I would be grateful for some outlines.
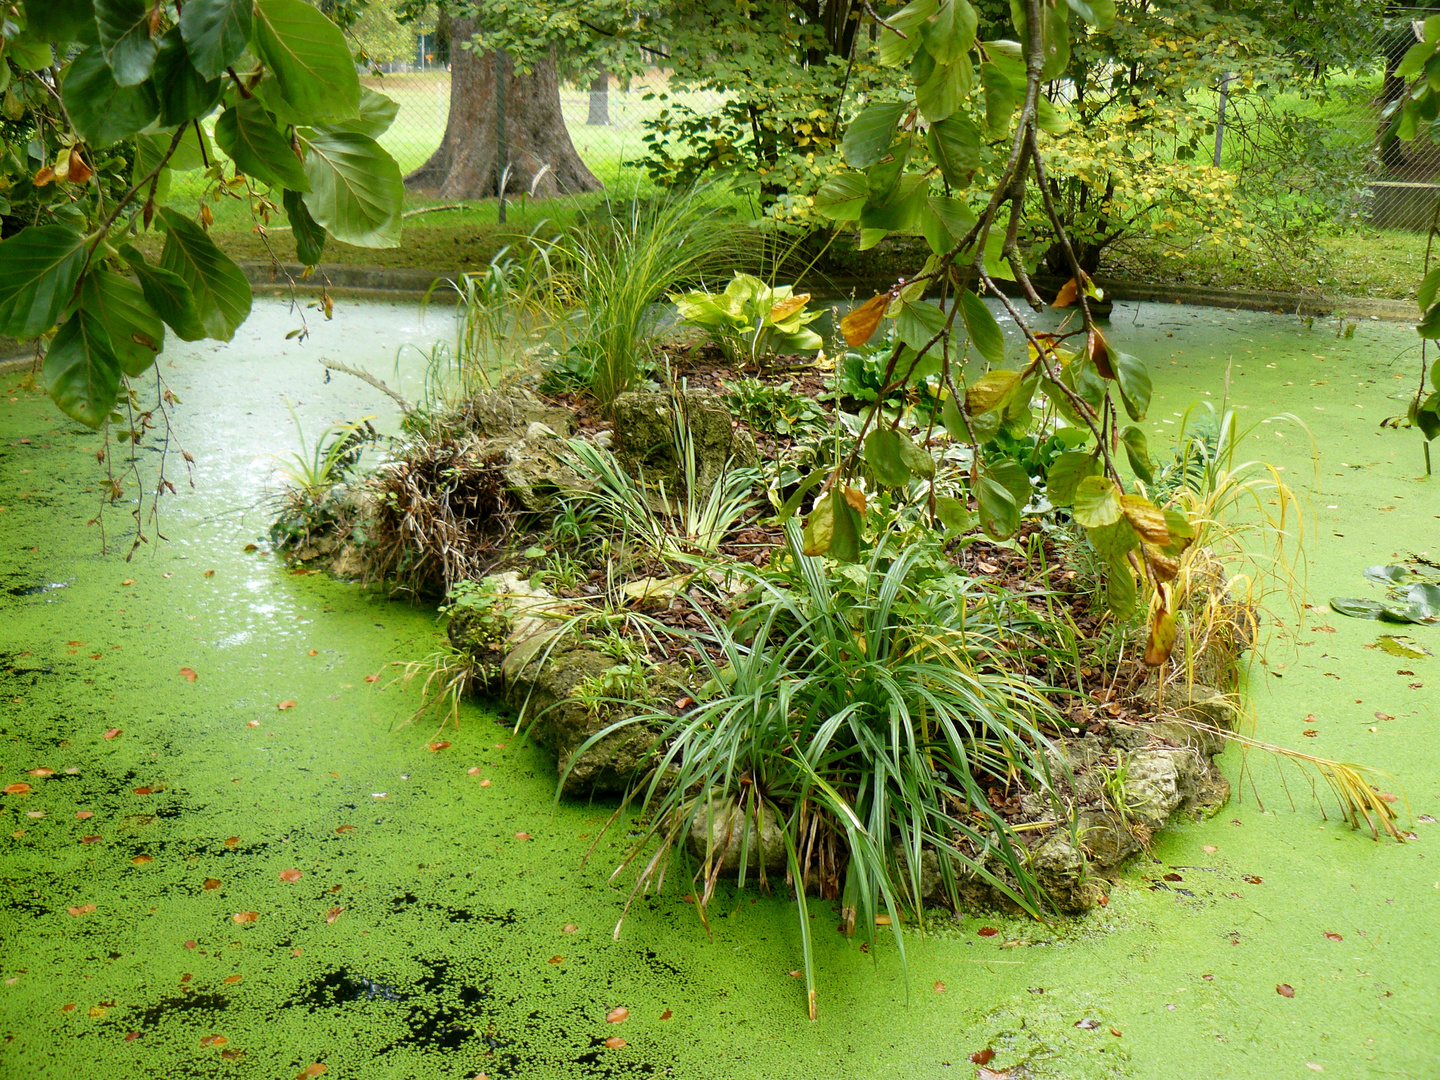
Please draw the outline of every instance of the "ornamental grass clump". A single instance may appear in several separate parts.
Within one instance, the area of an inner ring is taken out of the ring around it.
[[[678,717],[650,710],[618,721],[594,735],[578,753],[631,724],[658,728],[653,765],[636,783],[612,822],[638,804],[641,830],[615,872],[638,867],[633,896],[661,887],[673,861],[686,858],[687,839],[704,837],[692,894],[703,921],[723,866],[737,869],[740,887],[753,876],[768,885],[766,859],[783,843],[785,884],[794,891],[803,946],[810,1015],[815,1016],[815,985],[807,896],[841,900],[846,927],[870,938],[887,920],[903,957],[902,919],[923,920],[922,861],[927,850],[942,852],[938,869],[951,902],[958,904],[957,874],[973,875],[1037,917],[1047,902],[1012,827],[986,797],[988,787],[1018,785],[1056,802],[1044,721],[1056,718],[1037,679],[997,664],[1007,632],[973,582],[927,557],[929,543],[879,544],[864,573],[831,580],[823,560],[802,555],[799,528],[791,522],[777,570],[736,569],[750,582],[751,602],[727,625],[708,620],[710,696]],[[740,825],[716,831],[716,818]]]

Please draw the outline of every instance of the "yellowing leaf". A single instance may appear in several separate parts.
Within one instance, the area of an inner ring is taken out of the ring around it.
[[[1055,299],[1051,305],[1052,308],[1065,308],[1074,304],[1078,297],[1078,280],[1072,277],[1060,289]]]
[[[1156,612],[1152,621],[1151,631],[1143,659],[1146,666],[1157,667],[1167,660],[1175,643],[1177,632],[1174,615],[1162,608]]]
[[[1121,511],[1144,542],[1161,546],[1168,544],[1170,540],[1169,533],[1164,512],[1142,496],[1131,494],[1125,494],[1120,497]]]
[[[780,323],[804,307],[810,299],[810,293],[797,294],[778,302],[773,306],[769,314],[769,318],[772,322]]]
[[[869,341],[883,318],[891,300],[890,293],[882,293],[846,314],[840,321],[840,328],[847,343],[857,347]]]

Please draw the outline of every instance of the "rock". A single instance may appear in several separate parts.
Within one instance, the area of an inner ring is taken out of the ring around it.
[[[1031,853],[1031,867],[1041,888],[1059,911],[1068,914],[1082,913],[1094,906],[1104,890],[1089,880],[1085,856],[1073,843],[1068,829],[1057,828]]]
[[[692,822],[688,838],[689,851],[696,858],[703,861],[709,851],[711,858],[718,858],[722,875],[738,875],[741,851],[747,841],[746,819],[733,799],[717,800],[712,799],[707,810],[700,811]],[[788,860],[783,831],[776,816],[768,812],[764,817],[762,829],[753,814],[749,818],[747,876],[758,873],[762,860],[767,875],[779,875],[784,873]]]
[[[1187,804],[1193,805],[1198,795],[1201,756],[1197,750],[1145,749],[1131,752],[1126,756],[1124,790],[1128,813],[1139,820],[1152,832],[1161,828],[1176,810]]]
[[[1121,815],[1109,810],[1085,811],[1078,816],[1077,831],[1082,848],[1089,858],[1092,868],[1101,873],[1113,871],[1127,858],[1142,849],[1142,842]]]
[[[513,504],[524,512],[535,513],[547,510],[556,497],[564,492],[589,487],[571,467],[564,441],[547,425],[532,422],[521,436],[493,440],[483,447],[487,457],[499,466],[506,492]]]
[[[548,405],[528,390],[519,387],[478,392],[464,403],[460,411],[461,420],[465,427],[486,438],[499,438],[524,434],[530,425],[539,424],[549,429],[551,433],[567,436],[573,433],[575,425],[572,413],[566,408]]]
[[[344,580],[357,580],[364,576],[365,566],[363,557],[358,545],[352,542],[345,542],[333,556],[329,572],[335,577]]]
[[[674,402],[680,400],[694,452],[696,493],[704,497],[728,466],[750,465],[756,460],[753,440],[738,436],[730,413],[720,396],[709,391],[694,390],[677,395],[633,391],[619,395],[614,402],[615,451],[621,466],[638,479],[642,474],[649,483],[663,482],[667,490],[679,494],[684,493],[685,473],[678,456]]]

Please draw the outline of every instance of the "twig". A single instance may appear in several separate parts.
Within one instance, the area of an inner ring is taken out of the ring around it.
[[[402,219],[408,218],[434,212],[472,209],[468,205],[461,203],[418,208],[406,211],[401,214]]]
[[[320,357],[319,362],[326,369],[344,373],[359,379],[384,393],[393,399],[404,413],[408,415],[414,411],[414,406],[400,394],[392,389],[381,379],[363,370],[352,368],[340,362]]]

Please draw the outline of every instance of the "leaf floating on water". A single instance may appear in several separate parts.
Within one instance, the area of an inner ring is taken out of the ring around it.
[[[32,810],[26,812],[26,816],[33,819],[43,819],[46,815],[46,811],[42,810]]]
[[[132,858],[132,863],[136,865],[142,865],[147,864],[153,861],[153,857],[147,854],[141,854]]]
[[[258,913],[253,911],[247,911],[245,912],[237,912],[231,917],[236,924],[254,924],[258,919]]]
[[[134,584],[134,579],[124,579],[121,583],[122,586],[129,586]]]
[[[578,926],[572,923],[568,923],[562,928],[562,932],[567,933],[573,933],[578,930]]]
[[[39,767],[28,771],[29,774],[40,778],[46,778],[54,775],[55,770],[47,767]]]
[[[378,674],[370,674],[365,676],[363,681],[367,683],[373,683],[378,681],[380,677]]]
[[[335,830],[335,834],[343,834],[349,832],[354,831],[355,826],[348,824],[339,826]]]
[[[130,1042],[141,1036],[139,1031],[130,1031],[125,1037],[125,1041]]]
[[[942,994],[947,992],[946,984],[942,981],[937,980],[933,985],[933,991],[937,994]]]
[[[179,673],[188,681],[193,683],[197,680],[198,674],[193,668],[187,667],[181,667]]]
[[[434,742],[428,745],[428,750],[433,753],[443,750],[451,746],[450,741],[440,741]]]
[[[1214,854],[1218,850],[1216,846],[1212,845],[1204,845],[1202,849],[1206,854]]]
[[[1295,995],[1295,990],[1290,984],[1283,983],[1276,985],[1276,992],[1281,996],[1287,998],[1293,998]]]
[[[548,963],[552,965],[558,965],[563,963],[565,958],[560,955],[555,955],[549,959]]]
[[[1263,879],[1259,875],[1242,875],[1244,881],[1251,884],[1256,885],[1263,884]]]
[[[1184,880],[1181,874],[1174,872],[1169,872],[1162,876],[1164,881],[1171,882],[1180,882]]]
[[[988,938],[996,936],[999,934],[998,928],[986,926],[980,928],[977,932],[980,937]]]
[[[223,979],[223,984],[230,985],[237,984],[242,981],[244,975],[238,974],[234,974]]]
[[[1387,792],[1379,792],[1378,797],[1382,800],[1388,803],[1392,803],[1397,802],[1399,798],[1396,794]]]
[[[322,1063],[316,1063],[307,1067],[296,1075],[296,1080],[309,1080],[326,1072],[328,1067]]]
[[[83,844],[90,844],[102,841],[102,837],[98,835],[92,835],[90,836],[82,837],[81,842]]]
[[[1113,1027],[1109,1029],[1112,1036],[1117,1037],[1122,1037],[1123,1033],[1119,1030]]]
[[[1427,814],[1418,815],[1417,822],[1423,824],[1432,824],[1437,822],[1437,820],[1433,815]]]
[[[1100,1022],[1092,1018],[1084,1018],[1075,1022],[1074,1027],[1084,1030],[1094,1030],[1100,1026]]]
[[[479,766],[473,766],[467,770],[467,775],[475,776],[479,774],[481,770]]]
[[[1421,659],[1433,656],[1432,652],[1414,639],[1407,636],[1395,635],[1381,635],[1376,639],[1375,646],[1388,654],[1407,659]]]
[[[483,788],[488,787],[492,785],[492,781],[488,778],[481,781],[479,786]]]
[[[213,890],[218,889],[222,886],[222,882],[218,879],[206,878],[203,883],[203,889],[208,890]]]
[[[1008,1070],[995,1071],[982,1066],[976,1069],[976,1080],[1011,1080],[1011,1076]]]
[[[628,1008],[623,1006],[618,1006],[613,1008],[607,1013],[605,1018],[608,1023],[620,1023],[627,1019],[629,1014]]]
[[[209,578],[213,577],[215,573],[215,569],[209,569],[204,572],[204,577],[208,579]]]
[[[673,1012],[667,1008],[660,1014],[659,1018],[662,1022],[671,1019],[673,1015]]]
[[[297,701],[288,699],[277,704],[277,709],[283,711],[293,708],[297,705]]]
[[[6,786],[3,790],[4,794],[14,795],[29,793],[32,789],[30,784],[22,782],[17,782]]]
[[[220,1055],[224,1060],[237,1060],[244,1054],[244,1050],[232,1049],[223,1049]]]
[[[1343,936],[1341,934],[1331,931],[1326,931],[1323,936],[1330,941],[1339,942],[1343,940]]]
[[[248,721],[246,726],[252,728],[257,728],[262,725],[260,719],[253,719]]]
[[[527,832],[517,832],[515,835],[515,839],[523,841],[528,841],[534,838],[533,836]]]
[[[294,868],[288,868],[280,872],[279,876],[282,881],[287,882],[294,882],[300,880],[303,876],[303,872]]]
[[[103,734],[103,738],[107,740],[112,740],[122,734],[122,729],[118,728],[113,728],[106,730]]]
[[[135,794],[144,796],[153,794],[157,790],[154,786],[145,785],[133,789],[133,793]]]
[[[67,910],[69,915],[78,917],[92,913],[97,910],[96,905],[92,903],[88,903],[84,905],[69,907]]]
[[[976,1065],[986,1065],[995,1058],[995,1053],[992,1048],[987,1047],[969,1054],[969,1060]]]
[[[252,542],[245,545],[242,550],[247,553],[257,551],[259,546]]]
[[[198,945],[196,941],[192,939],[185,941],[184,947],[191,950],[197,949]]]
[[[232,836],[224,839],[224,846],[227,848],[232,849],[238,846],[240,842],[240,838],[237,836]]]
[[[626,1047],[628,1044],[625,1039],[618,1037],[611,1037],[604,1040],[604,1044],[607,1048],[616,1049]]]
[[[342,906],[336,906],[329,910],[326,915],[326,920],[327,924],[333,924],[344,910]]]

